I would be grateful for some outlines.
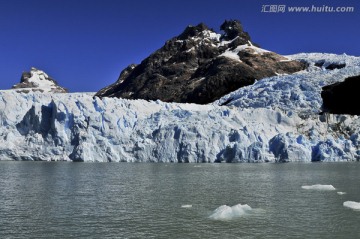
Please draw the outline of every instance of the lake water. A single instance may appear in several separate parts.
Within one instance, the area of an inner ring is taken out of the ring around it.
[[[343,202],[348,201],[360,202],[360,163],[329,163],[247,164],[193,164],[103,163],[35,162],[0,162],[0,238],[360,238],[360,212],[343,206]],[[332,191],[303,189],[302,186],[315,184],[332,185],[337,189]],[[214,210],[223,205],[233,206],[238,205],[237,209],[222,215],[214,215]],[[243,211],[243,207],[237,204],[248,204],[252,209]],[[339,195],[340,191],[347,194]]]

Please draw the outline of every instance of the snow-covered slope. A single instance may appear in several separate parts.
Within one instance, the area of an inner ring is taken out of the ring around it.
[[[246,162],[301,161],[321,161],[358,160],[360,156],[360,136],[359,131],[360,121],[357,116],[333,115],[319,115],[321,108],[321,87],[344,79],[349,76],[360,75],[360,58],[342,55],[320,54],[298,54],[287,57],[307,61],[310,65],[309,69],[292,75],[277,76],[261,80],[250,86],[242,88],[209,105],[166,103],[159,101],[129,100],[113,98],[93,99],[93,94],[87,93],[60,94],[18,93],[11,91],[0,91],[0,160],[61,160],[94,161],[165,162]],[[326,66],[331,63],[347,63],[343,69],[326,70]],[[324,61],[321,67],[313,66],[320,61]]]
[[[44,72],[44,71],[32,67],[30,71],[31,72],[23,72],[20,83],[17,84],[12,87],[15,91],[20,92],[26,93],[30,92],[61,93],[68,93],[67,89],[64,88],[58,85],[58,83]]]

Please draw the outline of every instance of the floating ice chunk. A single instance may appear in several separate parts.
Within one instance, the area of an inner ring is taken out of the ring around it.
[[[338,195],[345,195],[347,193],[345,192],[337,192]]]
[[[331,185],[327,185],[315,184],[317,185],[306,186],[302,186],[303,189],[312,190],[324,190],[329,191],[336,190],[334,189],[336,188]]]
[[[343,206],[346,207],[356,210],[360,210],[360,203],[358,202],[351,201],[347,201],[343,203]]]
[[[223,205],[217,208],[209,218],[211,219],[218,220],[230,220],[236,218],[241,217],[249,213],[252,209],[249,205],[245,204],[246,205],[238,204],[237,205],[230,207],[226,205]]]
[[[182,205],[181,208],[192,208],[192,205]]]

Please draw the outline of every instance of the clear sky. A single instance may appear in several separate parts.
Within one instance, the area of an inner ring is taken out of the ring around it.
[[[32,66],[43,70],[72,92],[96,91],[116,81],[122,69],[132,63],[139,63],[152,52],[164,45],[165,41],[181,33],[188,24],[195,25],[202,22],[218,31],[221,24],[225,19],[237,19],[241,21],[245,30],[251,35],[252,40],[264,48],[283,54],[291,54],[301,52],[325,52],[360,56],[360,0],[215,0],[184,0],[180,1],[148,0],[0,0],[0,89],[8,89],[20,81],[22,71],[29,71]],[[355,11],[351,13],[294,13],[288,12],[270,13],[270,7],[265,5],[279,5],[309,7],[315,6],[354,7]]]

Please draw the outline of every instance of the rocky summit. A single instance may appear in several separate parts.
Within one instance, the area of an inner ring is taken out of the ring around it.
[[[14,89],[18,92],[28,93],[31,92],[40,92],[45,93],[43,92],[62,93],[67,93],[68,91],[67,89],[62,87],[58,85],[57,81],[56,81],[45,73],[44,71],[32,67],[30,71],[31,72],[23,72],[21,78],[20,83],[16,84],[11,88]]]
[[[124,69],[115,83],[97,92],[95,96],[102,97],[114,97],[130,99],[160,100],[166,102],[192,103],[205,104],[212,102],[231,92],[244,86],[251,85],[257,80],[276,75],[289,74],[305,69],[305,63],[293,60],[261,48],[252,42],[248,33],[244,31],[240,22],[236,20],[223,22],[220,28],[221,34],[215,32],[202,23],[195,26],[189,26],[178,36],[171,39],[161,48],[149,56],[138,65],[133,64]]]

